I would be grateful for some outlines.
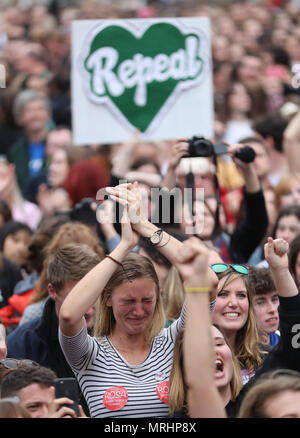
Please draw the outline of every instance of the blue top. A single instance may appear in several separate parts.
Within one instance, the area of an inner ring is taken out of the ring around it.
[[[41,170],[43,165],[43,161],[45,156],[45,148],[44,143],[40,142],[42,143],[29,143],[29,174],[30,176],[34,176],[38,174]]]
[[[270,338],[270,342],[269,345],[273,347],[273,346],[277,345],[279,340],[279,336],[274,332],[275,333],[270,333],[269,338]]]

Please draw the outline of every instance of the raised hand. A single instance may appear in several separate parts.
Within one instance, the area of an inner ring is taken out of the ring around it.
[[[4,325],[0,322],[0,360],[5,359],[7,355],[6,335],[6,330]]]
[[[276,270],[284,269],[288,269],[288,254],[289,246],[287,242],[283,239],[279,239],[273,240],[270,236],[267,242],[264,246],[265,257],[270,266],[271,269]]]
[[[123,214],[121,220],[121,243],[124,243],[127,247],[132,249],[133,248],[138,244],[139,237],[137,233],[133,230],[130,218],[128,212],[128,206],[126,203],[124,206]]]
[[[133,137],[127,141],[121,144],[117,152],[114,156],[112,160],[112,174],[120,178],[124,178],[126,172],[128,172],[130,165],[130,161],[128,158],[132,156],[133,149],[138,143],[140,134],[138,130],[135,130]]]
[[[287,242],[283,239],[279,239],[273,240],[270,236],[267,242],[264,247],[265,257],[271,269],[276,289],[279,296],[284,297],[289,297],[298,295],[298,288],[289,270],[288,254],[289,246]]]
[[[237,143],[235,144],[231,144],[227,143],[228,148],[227,153],[228,155],[232,157],[233,160],[239,169],[242,170],[248,169],[252,164],[253,163],[247,163],[243,161],[242,161],[235,156],[236,152],[245,147],[245,144],[241,144]]]
[[[193,237],[183,242],[183,246],[182,251],[178,255],[175,264],[183,280],[185,287],[194,287],[205,286],[215,289],[218,283],[218,279],[216,275],[209,266],[210,250],[198,239]]]
[[[113,237],[117,235],[117,233],[114,227],[114,223],[116,222],[116,213],[114,209],[114,204],[111,200],[107,199],[102,202],[101,205],[97,206],[96,213],[97,220],[101,227],[106,239],[112,238]]]
[[[0,185],[0,199],[7,201],[9,200],[13,189],[14,180],[15,176],[15,167],[13,164],[9,164],[6,171],[2,176],[1,174]]]
[[[78,406],[79,416],[77,416],[75,412],[72,408],[73,402],[72,400],[66,397],[61,397],[63,398],[57,398],[52,400],[49,404],[49,418],[88,418],[85,414],[81,405]]]
[[[113,187],[107,187],[106,191],[114,201],[119,203],[123,205],[123,206],[128,205],[128,214],[133,228],[138,230],[139,227],[147,222],[147,213],[143,199],[142,192],[137,182],[133,183],[126,183]]]
[[[183,156],[188,154],[188,148],[189,146],[186,138],[178,138],[172,143],[171,148],[171,156],[168,165],[168,169],[170,169],[175,170],[180,162],[180,161]]]
[[[243,176],[245,183],[245,188],[248,193],[254,193],[260,190],[260,183],[258,178],[254,169],[253,162],[248,163],[238,159],[235,155],[240,149],[245,147],[245,144],[228,144],[228,155],[231,156],[238,169],[240,170]]]

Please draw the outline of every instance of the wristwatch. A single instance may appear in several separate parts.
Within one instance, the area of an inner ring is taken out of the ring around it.
[[[152,244],[155,245],[156,245],[160,242],[161,238],[160,239],[161,233],[164,231],[161,229],[156,230],[152,235],[151,235],[149,239]]]

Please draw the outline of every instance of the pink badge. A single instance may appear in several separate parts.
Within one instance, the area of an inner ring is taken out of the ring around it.
[[[163,381],[156,386],[156,392],[158,396],[164,403],[168,404],[169,388],[169,382],[167,381]]]
[[[128,398],[128,394],[126,388],[121,386],[117,386],[119,387],[112,387],[110,388],[104,393],[103,398],[103,403],[105,407],[111,411],[116,411],[121,409],[126,405]]]

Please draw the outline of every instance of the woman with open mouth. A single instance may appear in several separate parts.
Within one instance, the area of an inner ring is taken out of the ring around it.
[[[295,347],[297,334],[293,329],[299,320],[300,302],[300,296],[296,285],[288,269],[288,244],[282,239],[275,239],[269,238],[265,248],[265,254],[271,269],[280,302],[279,313],[281,324],[281,336],[278,344],[268,353],[261,366],[247,384],[242,385],[242,374],[235,355],[231,349],[230,344],[219,329],[211,324],[211,319],[208,308],[208,298],[205,293],[196,293],[185,286],[186,294],[186,321],[183,335],[177,337],[174,353],[174,359],[170,379],[169,403],[171,416],[180,418],[189,417],[236,417],[246,394],[266,373],[276,369],[281,369],[283,374],[289,370],[300,371],[300,349]],[[194,249],[194,257],[199,256],[203,251],[200,246],[202,242],[198,242],[199,250]],[[193,275],[193,282],[201,282],[206,277]],[[275,411],[268,414],[275,417]],[[189,243],[184,241],[185,247]],[[181,256],[186,257],[183,252]]]

